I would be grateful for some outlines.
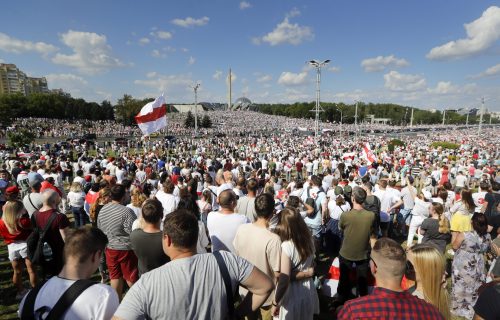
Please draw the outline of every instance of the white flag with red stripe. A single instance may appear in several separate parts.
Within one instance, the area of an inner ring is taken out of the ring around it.
[[[369,143],[366,143],[363,147],[363,155],[366,159],[369,165],[377,160],[370,147]]]
[[[163,94],[154,101],[147,103],[141,110],[135,119],[139,127],[144,135],[149,135],[167,126],[166,117],[166,104]]]

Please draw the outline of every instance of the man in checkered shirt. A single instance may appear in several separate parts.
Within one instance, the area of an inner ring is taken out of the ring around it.
[[[381,238],[374,245],[371,255],[370,264],[371,272],[375,277],[377,285],[372,294],[352,300],[348,301],[339,312],[337,319],[341,320],[366,319],[384,319],[415,320],[424,319],[428,320],[437,319],[444,319],[443,315],[439,312],[437,308],[423,300],[418,298],[403,290],[400,285],[406,266],[406,254],[402,247],[394,240],[387,238]]]

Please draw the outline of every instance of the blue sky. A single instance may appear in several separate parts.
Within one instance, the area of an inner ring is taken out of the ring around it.
[[[325,1],[274,0],[136,1],[69,1],[56,0],[52,1],[11,1],[3,3],[0,24],[0,62],[14,63],[29,76],[47,76],[50,88],[61,88],[77,97],[99,102],[106,98],[114,102],[126,93],[138,98],[154,97],[164,92],[169,103],[191,103],[195,99],[191,85],[200,82],[199,101],[227,102],[227,74],[230,67],[233,71],[233,98],[245,96],[255,102],[289,103],[315,100],[315,72],[305,62],[312,59],[330,59],[331,63],[322,70],[321,101],[352,103],[355,99],[366,102],[390,102],[425,108],[477,107],[484,95],[488,109],[500,111],[500,3],[496,1],[469,0],[443,1]]]

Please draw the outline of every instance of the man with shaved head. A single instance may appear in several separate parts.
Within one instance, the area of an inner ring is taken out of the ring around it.
[[[237,229],[241,225],[249,222],[246,216],[234,212],[237,204],[237,197],[233,190],[231,189],[222,191],[218,197],[218,202],[221,208],[217,211],[214,211],[208,214],[207,225],[212,244],[212,251],[218,251],[222,250],[229,251],[234,253],[235,251],[233,244]]]

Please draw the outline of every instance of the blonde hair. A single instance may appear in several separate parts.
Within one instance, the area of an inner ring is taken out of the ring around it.
[[[444,214],[444,207],[442,204],[434,202],[433,204],[432,202],[432,207],[434,211],[438,216],[439,223],[439,227],[438,232],[441,233],[445,234],[450,233],[450,224],[448,220]]]
[[[133,190],[131,194],[131,204],[135,207],[136,207],[140,208],[144,202],[147,198],[141,190],[136,188],[136,189]]]
[[[433,245],[419,244],[412,247],[410,251],[412,258],[412,263],[415,269],[416,275],[421,286],[419,289],[423,294],[425,301],[435,306],[447,320],[451,318],[448,292],[443,286],[442,282],[445,272],[446,262],[444,257]]]
[[[8,201],[5,205],[3,211],[3,215],[1,219],[3,220],[10,234],[18,234],[19,232],[18,227],[19,219],[24,208],[23,203],[18,200],[13,201]]]
[[[75,192],[76,193],[84,191],[82,189],[82,185],[78,182],[73,182],[70,188],[71,193],[72,192]]]

